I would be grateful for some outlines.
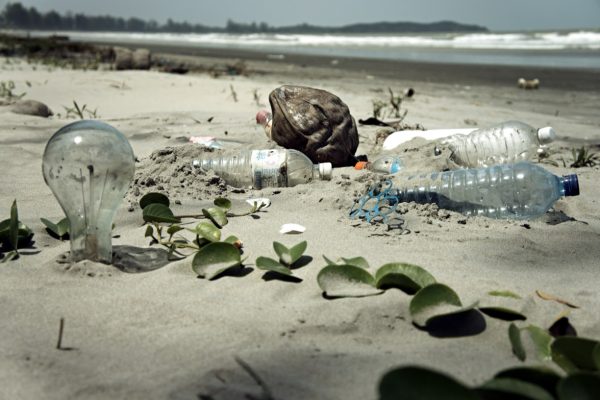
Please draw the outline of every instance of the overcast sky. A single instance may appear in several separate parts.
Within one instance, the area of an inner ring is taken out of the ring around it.
[[[311,24],[335,26],[359,22],[398,21],[431,22],[442,20],[452,20],[463,23],[481,24],[492,30],[518,30],[592,28],[600,28],[600,0],[263,0],[259,1],[253,0],[21,0],[22,5],[35,7],[40,11],[79,12],[91,15],[110,15],[128,18],[133,16],[145,19],[154,19],[163,24],[168,18],[181,22],[185,21],[223,27],[229,18],[237,22],[265,22],[273,26],[290,25],[306,22]],[[10,1],[0,0],[1,8]]]

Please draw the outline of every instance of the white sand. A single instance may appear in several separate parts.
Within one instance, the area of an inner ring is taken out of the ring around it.
[[[66,123],[64,107],[76,101],[98,111],[100,118],[124,132],[142,162],[154,150],[181,144],[175,138],[196,135],[228,139],[231,146],[247,148],[271,145],[253,119],[258,106],[252,97],[256,89],[265,104],[269,91],[286,82],[324,88],[343,98],[357,119],[371,116],[371,99],[388,96],[371,90],[414,86],[417,94],[403,105],[409,110],[407,120],[430,128],[465,127],[464,119],[475,119],[480,127],[515,118],[537,126],[552,125],[562,137],[572,138],[571,143],[557,142],[552,148],[571,147],[585,141],[600,144],[600,115],[592,110],[600,95],[594,92],[524,91],[513,88],[464,87],[416,82],[389,82],[353,74],[328,81],[304,71],[293,80],[272,75],[253,77],[176,76],[154,72],[134,72],[53,70],[15,63],[0,67],[1,80],[13,80],[27,98],[41,101],[63,116],[45,119],[14,114],[0,106],[0,219],[8,218],[11,201],[17,198],[21,220],[35,231],[35,250],[24,250],[21,259],[0,265],[0,399],[196,399],[202,393],[216,399],[243,399],[245,393],[260,394],[260,388],[233,358],[240,357],[260,375],[277,399],[373,399],[379,377],[392,366],[419,364],[448,372],[469,384],[479,384],[501,369],[520,364],[511,352],[507,334],[508,323],[486,317],[487,329],[477,336],[437,339],[411,325],[408,307],[411,297],[395,289],[374,297],[325,300],[315,278],[324,264],[322,257],[366,256],[373,269],[387,262],[408,262],[423,266],[439,280],[455,289],[465,304],[482,297],[490,290],[511,290],[523,296],[528,322],[545,328],[564,310],[564,306],[537,298],[536,288],[563,297],[580,306],[569,317],[581,336],[600,338],[599,306],[600,269],[600,168],[547,168],[557,174],[578,173],[582,195],[558,201],[553,216],[565,214],[575,220],[549,225],[547,216],[527,223],[471,218],[463,225],[455,215],[446,220],[434,217],[417,207],[404,214],[409,235],[348,221],[346,214],[356,191],[365,185],[353,180],[363,173],[349,168],[334,170],[334,180],[278,190],[266,189],[232,196],[237,200],[259,196],[271,198],[272,206],[258,218],[231,218],[223,233],[241,237],[251,274],[241,277],[226,276],[211,282],[195,278],[188,259],[148,273],[126,274],[112,267],[85,262],[69,270],[53,261],[70,247],[45,233],[39,217],[57,220],[63,215],[41,175],[41,157],[48,138]],[[272,241],[294,244],[306,239],[312,262],[294,272],[303,282],[265,281],[253,264],[257,256],[274,256]],[[129,213],[125,201],[117,215],[114,245],[147,246],[139,208]],[[377,128],[358,127],[362,143],[358,153],[371,153]],[[182,195],[176,213],[196,212],[212,199],[195,200]],[[284,236],[277,232],[283,223],[299,223],[306,227],[304,235]],[[60,317],[65,319],[63,346],[74,350],[62,351],[55,349]],[[425,160],[406,154],[415,169],[429,168]],[[233,101],[230,85],[236,90],[238,102]]]

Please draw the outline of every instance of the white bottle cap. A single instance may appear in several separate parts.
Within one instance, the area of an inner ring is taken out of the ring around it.
[[[322,180],[331,180],[332,176],[332,164],[328,162],[324,163],[319,163],[319,173]]]
[[[539,142],[542,144],[546,144],[551,142],[555,140],[556,139],[556,135],[555,130],[551,127],[545,127],[538,129],[537,133]]]

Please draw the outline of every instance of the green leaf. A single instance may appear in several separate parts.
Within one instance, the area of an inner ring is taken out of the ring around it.
[[[141,208],[144,209],[149,205],[154,204],[161,204],[167,207],[171,206],[170,205],[170,201],[168,197],[164,194],[155,192],[152,192],[145,195],[140,199],[139,203]]]
[[[369,269],[369,265],[366,259],[362,257],[358,256],[360,257],[347,258],[341,257],[342,258],[340,260],[344,263],[342,264],[351,265],[365,269]]]
[[[152,225],[148,225],[146,228],[145,235],[143,236],[148,237],[153,237],[154,231],[154,229]]]
[[[289,253],[291,258],[291,261],[289,265],[292,265],[302,257],[303,253],[306,251],[307,247],[307,241],[302,241],[289,249]]]
[[[531,384],[536,385],[542,388],[552,395],[556,396],[556,388],[559,381],[561,379],[559,375],[550,368],[540,367],[517,367],[504,370],[496,374],[494,378],[509,378],[530,383]]]
[[[521,299],[521,296],[511,291],[505,290],[507,291],[492,291],[488,292],[488,295],[493,296],[503,297],[507,297],[517,299]]]
[[[526,316],[517,310],[523,308],[522,302],[519,296],[511,292],[506,291],[504,292],[489,292],[488,296],[481,300],[478,310],[490,317],[507,321],[526,320]]]
[[[542,361],[546,361],[551,360],[551,344],[553,339],[551,335],[545,330],[539,327],[532,325],[522,328],[527,331],[530,337],[533,342],[538,356]]]
[[[40,220],[46,227],[49,230],[58,236],[58,228],[57,224],[54,223],[44,218],[40,218]]]
[[[375,287],[375,281],[373,277],[370,273],[359,267],[348,265],[330,265],[323,268],[319,273],[317,277],[318,284],[324,293],[330,297],[359,297],[379,294],[383,292]]]
[[[56,224],[58,231],[57,233],[59,237],[63,237],[70,234],[70,224],[68,218],[63,218]]]
[[[226,211],[230,209],[231,209],[232,204],[230,200],[226,198],[218,198],[213,201],[214,205]]]
[[[143,210],[143,218],[145,222],[171,223],[179,223],[180,219],[176,218],[170,208],[164,204],[158,203],[154,203],[146,206]]]
[[[3,256],[5,257],[1,259],[0,263],[4,263],[12,260],[15,259],[19,258],[19,254],[17,251],[13,250],[11,251],[10,251]]]
[[[67,218],[64,218],[56,224],[53,223],[47,219],[43,218],[40,218],[41,221],[46,227],[49,230],[61,239],[68,234],[69,234],[70,228],[69,222]]]
[[[394,369],[386,373],[382,378],[379,384],[379,400],[438,400],[442,399],[447,400],[481,400],[475,392],[457,381],[455,379],[444,374],[420,367],[404,367]]]
[[[273,241],[273,247],[275,252],[278,256],[281,263],[287,265],[291,265],[292,263],[292,258],[289,250],[286,246],[281,243],[275,241],[274,243]]]
[[[575,372],[580,370],[585,371],[596,371],[600,370],[598,367],[598,341],[584,338],[569,336],[563,336],[555,339],[551,347],[552,360],[564,370],[569,373]]]
[[[293,276],[293,273],[290,268],[287,267],[275,260],[267,257],[258,257],[255,263],[257,267],[262,270],[272,271],[284,275],[289,276]]]
[[[225,213],[221,208],[216,207],[212,207],[207,209],[202,209],[203,215],[211,221],[219,228],[221,228],[227,224],[228,220]]]
[[[513,354],[521,361],[525,361],[526,357],[526,352],[523,345],[521,338],[521,331],[514,323],[510,323],[508,331],[509,338],[511,345]]]
[[[383,289],[391,287],[397,288],[409,294],[413,294],[427,286],[436,283],[435,279],[431,274],[421,267],[415,265],[403,263],[390,263],[384,265],[377,270],[375,277],[377,287]]]
[[[18,246],[24,246],[30,242],[34,234],[32,230],[27,226],[20,222],[19,221],[18,230]],[[10,239],[11,219],[6,219],[0,222],[0,243],[4,243],[4,246],[11,246]]]
[[[236,247],[231,244],[223,242],[214,242],[202,247],[195,255],[192,262],[192,268],[200,277],[212,280],[223,272],[231,268],[240,266],[241,264],[240,252]]]
[[[327,265],[352,265],[361,268],[365,269],[369,269],[369,265],[366,259],[362,257],[345,258],[343,257],[339,258],[335,262],[330,259],[324,255],[321,257],[323,257]]]
[[[600,399],[600,375],[591,373],[579,372],[568,376],[560,381],[557,388],[558,396],[558,400],[596,400]]]
[[[511,378],[494,378],[477,389],[477,392],[485,398],[490,398],[494,399],[498,398],[507,399],[532,400],[554,400],[553,396],[544,389],[534,384],[527,382]]]
[[[167,230],[167,234],[171,235],[171,236],[178,232],[182,230],[184,230],[184,228],[179,225],[170,225]]]
[[[333,261],[324,255],[322,255],[322,256],[325,261],[327,265],[337,265],[337,263]]]
[[[18,212],[16,198],[12,205],[10,215],[9,239],[11,245],[14,250],[18,253],[18,249],[19,227]]]
[[[216,226],[209,222],[200,222],[195,228],[194,232],[199,236],[211,242],[218,242],[221,237],[221,232]]]
[[[409,306],[409,310],[413,321],[417,326],[424,327],[435,318],[465,312],[471,310],[477,304],[463,307],[458,295],[450,288],[443,284],[435,283],[425,287],[418,291],[411,301]]]

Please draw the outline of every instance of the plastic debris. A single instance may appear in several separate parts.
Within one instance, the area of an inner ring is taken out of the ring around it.
[[[206,136],[191,136],[189,140],[191,143],[200,145],[208,148],[219,149],[223,149],[224,147],[223,143],[219,141],[214,137]]]
[[[246,201],[250,206],[255,207],[258,209],[266,208],[270,206],[272,204],[271,203],[270,199],[266,198],[250,198],[252,199],[247,199]]]
[[[301,225],[293,223],[289,223],[281,226],[279,233],[284,234],[298,234],[302,233],[306,231],[305,227]]]

